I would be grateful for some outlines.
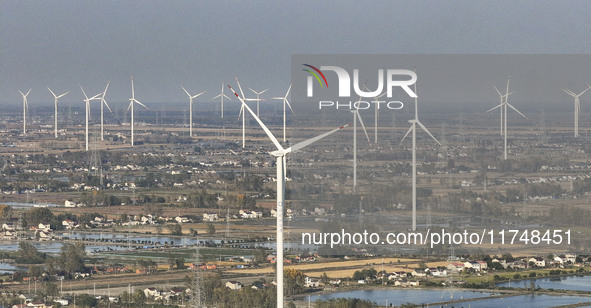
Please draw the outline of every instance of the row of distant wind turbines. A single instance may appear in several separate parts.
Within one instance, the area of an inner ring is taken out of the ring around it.
[[[507,84],[505,94],[501,93],[496,86],[494,88],[498,94],[500,98],[500,104],[486,111],[488,112],[492,111],[500,107],[500,134],[504,136],[504,159],[507,160],[507,107],[511,108],[520,115],[526,119],[528,119],[525,115],[507,101],[509,96],[515,92],[509,92],[510,75],[507,81]],[[575,138],[579,137],[579,123],[580,101],[580,97],[591,88],[591,85],[587,84],[587,88],[578,94],[577,94],[570,90],[562,87],[562,91],[563,91],[574,98],[574,136]]]
[[[89,98],[81,85],[80,88],[84,95],[84,100],[86,109],[85,134],[85,147],[87,152],[89,149],[88,127],[90,112],[90,102],[98,99],[101,103],[101,140],[104,140],[104,107],[106,106],[111,113],[112,111],[105,99],[110,82],[108,81],[104,91]],[[134,84],[132,75],[131,80],[131,91],[133,96],[129,99],[130,103],[127,110],[130,111],[131,117],[130,123],[131,129],[131,146],[134,146],[134,105],[138,104],[146,108],[149,108],[135,98]],[[293,110],[289,102],[288,97],[291,90],[291,84],[284,97],[273,97],[274,100],[281,100],[283,103],[283,140],[286,141],[286,105],[293,114]],[[189,135],[193,138],[193,105],[194,99],[205,93],[207,91],[192,95],[181,85],[182,90],[189,96]],[[55,138],[58,138],[58,102],[60,98],[70,93],[70,91],[57,95],[48,86],[47,88],[54,97],[54,132]],[[27,133],[27,116],[28,104],[27,97],[31,91],[31,88],[25,93],[19,90],[23,100],[23,134]],[[242,97],[245,101],[257,101],[257,116],[259,116],[260,108],[260,101],[265,101],[259,96],[270,89],[266,89],[258,92],[249,87],[251,91],[256,94],[257,98],[246,98],[237,79],[236,80],[239,86]],[[228,96],[224,94],[224,84],[222,83],[221,93],[212,99],[220,99],[221,107],[221,117],[223,120],[224,114],[224,98],[231,100]],[[245,119],[246,115],[242,106],[238,117],[242,116],[242,146],[245,147],[246,138],[245,133],[246,121]]]

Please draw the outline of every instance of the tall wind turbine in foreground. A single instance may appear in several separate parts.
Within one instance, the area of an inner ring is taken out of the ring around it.
[[[193,125],[193,113],[192,108],[193,104],[193,100],[199,96],[205,93],[207,91],[204,91],[198,94],[192,96],[183,86],[181,86],[184,91],[189,97],[189,105],[190,120],[190,124],[189,128],[190,136],[191,138],[193,135],[192,131]]]
[[[221,100],[221,117],[223,120],[223,116],[224,110],[223,112],[224,97],[231,101],[230,97],[226,96],[224,93],[224,83],[222,83],[221,92],[220,94],[213,98],[213,99],[220,98]]]
[[[419,120],[418,117],[418,99],[419,98],[415,97],[415,118],[408,121],[412,124],[409,129],[402,139],[401,144],[411,131],[412,133],[412,230],[416,232],[416,129],[417,131],[416,125],[418,124],[437,144],[441,145],[439,142]],[[414,85],[414,91],[417,95],[416,85],[416,81]]]
[[[588,87],[588,88],[578,94],[576,94],[570,90],[565,88],[561,89],[566,93],[570,95],[574,98],[574,137],[578,137],[579,135],[578,131],[578,127],[580,107],[580,102],[579,97],[591,88]]]
[[[98,97],[102,95],[104,93],[100,93],[90,98],[89,99],[87,95],[83,89],[81,85],[80,87],[85,97],[84,102],[85,100],[85,113],[86,117],[85,126],[85,148],[87,152],[89,149],[89,126],[90,106],[90,101],[98,99]]]
[[[130,100],[130,103],[127,110],[131,110],[131,146],[134,146],[134,103],[136,103],[146,108],[148,107],[146,106],[137,100],[135,98],[134,89],[133,76],[131,76],[131,83],[132,97],[128,100]]]
[[[266,89],[260,92],[257,92],[251,88],[248,88],[257,95],[256,101],[257,103],[257,116],[260,116],[259,111],[259,102],[261,101],[260,96],[260,94],[262,94],[269,90],[270,89]]]
[[[500,108],[500,135],[503,135],[503,112],[504,100],[508,98],[509,95],[513,94],[513,92],[508,93],[504,95],[498,90],[496,86],[494,88],[498,94],[500,98],[500,104],[486,111],[487,112],[489,112],[494,110],[498,108]]]
[[[284,97],[275,97],[271,99],[282,100],[283,102],[283,142],[286,142],[286,104],[290,109],[293,114],[295,114],[287,98],[289,95],[292,86],[291,83]]]
[[[104,91],[100,99],[101,103],[101,140],[104,140],[104,120],[103,122],[104,114],[104,107],[105,105],[112,114],[112,111],[106,101],[105,98],[110,82],[109,80]]]
[[[28,96],[31,90],[30,88],[25,95],[20,89],[19,92],[22,95],[23,99],[23,134],[26,134],[26,112],[28,108],[27,96]]]
[[[504,107],[504,156],[504,160],[507,160],[507,107],[509,107],[515,111],[526,119],[528,119],[526,116],[509,103],[508,102],[508,96],[514,92],[509,93],[509,88],[510,76],[509,74],[508,78],[506,90],[505,95],[504,94],[505,101],[503,105]],[[499,92],[498,89],[497,92]]]
[[[296,144],[286,149],[283,148],[279,142],[267,127],[253,111],[248,107],[243,99],[228,85],[237,98],[241,101],[242,105],[256,120],[276,147],[277,150],[269,153],[277,158],[277,232],[276,236],[277,246],[277,263],[276,261],[277,269],[276,275],[277,285],[277,308],[283,308],[284,301],[283,292],[283,236],[283,207],[285,199],[286,162],[286,155],[303,148],[325,137],[343,129],[346,125],[312,138]]]
[[[54,133],[56,139],[58,136],[58,99],[64,96],[69,93],[69,91],[64,93],[60,95],[56,95],[48,86],[47,88],[51,93],[54,97],[54,107],[55,105],[54,114]]]

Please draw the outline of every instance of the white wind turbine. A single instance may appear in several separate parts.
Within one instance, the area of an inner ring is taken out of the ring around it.
[[[244,99],[242,98],[228,85],[237,98],[241,101],[243,107],[252,115],[265,132],[278,150],[269,153],[277,158],[277,232],[276,236],[277,246],[277,260],[276,264],[277,268],[276,274],[277,288],[277,308],[283,308],[284,303],[283,296],[283,214],[283,208],[285,200],[286,163],[286,155],[301,149],[315,142],[344,128],[349,125],[343,126],[315,137],[296,144],[286,149],[284,149],[276,138],[267,127],[253,111],[246,104]]]
[[[20,89],[19,91],[23,98],[23,134],[26,134],[26,112],[28,108],[27,96],[28,96],[31,90],[30,88],[25,95]]]
[[[112,114],[112,111],[105,99],[106,94],[109,86],[110,85],[110,81],[109,80],[104,91],[100,99],[101,103],[101,140],[104,140],[104,120],[103,122],[104,114],[104,107],[105,105]]]
[[[418,117],[418,98],[416,97],[414,98],[415,104],[415,118],[408,121],[412,124],[409,129],[402,139],[401,144],[412,130],[412,231],[416,231],[416,167],[416,125],[418,124],[437,144],[441,145],[439,142],[419,120]],[[416,85],[416,81],[414,85],[414,91],[417,95]]]
[[[289,95],[292,86],[291,83],[284,97],[275,97],[271,99],[282,100],[283,102],[283,142],[286,142],[286,104],[290,109],[293,114],[295,114],[287,98]]]
[[[508,98],[509,95],[513,94],[513,92],[508,93],[504,95],[498,90],[496,86],[494,88],[499,95],[500,99],[500,104],[486,111],[487,112],[489,112],[494,110],[498,108],[500,108],[500,135],[503,135],[503,130],[504,132],[503,125],[503,113],[504,99]]]
[[[526,119],[528,119],[526,116],[509,103],[508,102],[508,96],[514,92],[509,93],[509,89],[510,75],[508,77],[506,91],[504,95],[503,94],[505,101],[503,104],[504,108],[504,118],[503,122],[504,128],[504,160],[507,160],[507,107],[509,107],[515,111]],[[498,91],[499,93],[498,89],[494,88]]]
[[[570,95],[574,98],[574,136],[577,137],[579,136],[578,129],[579,116],[580,108],[580,102],[579,97],[591,88],[588,87],[583,91],[581,93],[577,94],[568,89],[564,88],[561,89],[566,93]]]
[[[148,107],[146,106],[139,101],[135,99],[134,89],[133,76],[131,76],[131,83],[132,97],[129,99],[130,103],[127,110],[131,110],[131,145],[133,148],[134,144],[134,103],[136,103],[146,108]]]
[[[352,110],[349,112],[353,113],[353,190],[355,191],[357,184],[357,119],[359,119],[359,121],[362,127],[368,141],[369,144],[370,140],[362,119],[359,113],[359,110],[355,109],[357,110]]]
[[[378,143],[378,116],[379,103],[377,103],[379,98],[380,98],[387,94],[386,92],[385,92],[381,94],[375,97],[374,97],[373,101],[375,105],[374,124],[374,143]],[[364,86],[367,92],[370,89],[366,89],[368,88]]]
[[[246,123],[245,116],[246,118],[246,113],[244,109],[244,106],[241,106],[239,117],[242,116],[242,141],[243,139],[242,145],[243,149],[245,146],[245,131]],[[241,100],[246,101],[254,101],[257,99],[249,99],[245,98],[245,97],[240,84],[237,78],[236,77],[236,81],[238,85],[241,95]]]
[[[189,97],[189,105],[190,120],[190,124],[189,128],[190,136],[191,138],[193,135],[192,131],[193,125],[193,113],[192,108],[193,104],[193,100],[199,96],[205,93],[207,91],[204,91],[198,94],[192,96],[182,85],[181,86],[184,91]]]
[[[85,100],[85,114],[86,118],[85,123],[85,148],[87,152],[89,149],[89,126],[90,106],[90,101],[98,99],[103,93],[100,93],[90,98],[89,99],[87,95],[83,89],[81,85],[80,87],[85,97],[84,102]]]
[[[221,100],[221,117],[223,120],[223,110],[224,98],[226,98],[231,101],[230,97],[226,96],[224,93],[224,83],[222,83],[221,93],[212,99],[220,98]]]
[[[69,93],[69,91],[64,93],[60,95],[56,95],[48,86],[47,88],[51,93],[54,97],[54,107],[55,105],[54,114],[54,133],[56,139],[58,136],[58,99],[64,96]]]
[[[259,103],[260,101],[264,101],[264,99],[260,99],[260,94],[262,94],[269,90],[270,89],[266,89],[260,92],[257,92],[251,88],[248,88],[257,95],[256,101],[257,103],[257,116],[260,116],[259,111]]]

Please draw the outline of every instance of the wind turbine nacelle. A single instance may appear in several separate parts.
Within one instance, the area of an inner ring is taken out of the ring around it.
[[[372,101],[364,101],[360,100],[355,102],[351,101],[346,102],[332,101],[319,101],[319,109],[323,109],[332,108],[336,109],[363,110],[369,109],[373,107],[377,109],[383,108],[381,109],[399,110],[403,108],[404,106],[403,102],[399,101],[388,101],[390,102],[376,100]]]

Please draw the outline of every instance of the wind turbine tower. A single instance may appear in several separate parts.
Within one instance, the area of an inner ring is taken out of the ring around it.
[[[26,134],[26,112],[28,108],[27,96],[28,96],[31,90],[30,88],[25,95],[20,89],[19,91],[23,98],[23,134]]]
[[[509,93],[509,88],[510,76],[509,74],[508,78],[506,90],[504,97],[505,98],[504,107],[504,160],[507,160],[507,107],[509,107],[515,111],[526,119],[528,119],[526,116],[509,103],[508,102],[508,96],[513,92]]]
[[[246,105],[245,100],[241,97],[228,85],[234,94],[241,102],[245,112],[248,111],[255,119],[278,150],[269,153],[277,158],[277,167],[277,232],[276,236],[277,246],[277,260],[276,264],[277,268],[276,274],[277,290],[277,308],[284,308],[283,279],[283,259],[284,246],[283,239],[283,208],[285,200],[286,163],[286,158],[287,154],[294,152],[305,147],[346,127],[346,125],[312,138],[296,144],[286,149],[284,149],[277,139],[255,113]]]
[[[415,97],[415,118],[408,121],[412,124],[409,129],[402,139],[401,144],[408,135],[408,134],[412,132],[412,231],[416,231],[416,187],[417,183],[416,176],[416,128],[417,123],[437,144],[441,145],[439,142],[419,120],[418,117],[418,99],[419,98]],[[416,85],[416,81],[414,85],[414,91],[417,95]]]
[[[288,106],[293,114],[295,114],[287,98],[289,95],[292,86],[291,83],[286,94],[284,97],[275,97],[272,99],[278,100],[282,100],[283,102],[283,142],[286,142],[286,105]]]
[[[580,96],[587,92],[590,88],[588,87],[583,91],[578,94],[575,93],[568,89],[564,88],[561,90],[568,94],[574,98],[574,136],[576,139],[579,135],[579,131],[578,127],[579,122],[580,102]]]
[[[62,97],[69,93],[69,91],[59,95],[56,95],[48,86],[47,88],[51,93],[54,97],[54,133],[56,140],[58,136],[58,99]]]
[[[100,99],[101,103],[101,141],[104,140],[104,107],[105,105],[112,114],[112,111],[105,99],[106,94],[110,83],[110,81],[109,80],[104,91]]]
[[[363,129],[369,144],[370,140],[365,127],[362,119],[359,113],[359,110],[355,109],[357,110],[352,110],[349,112],[353,113],[353,188],[354,192],[356,190],[357,182],[357,119],[359,119],[359,121]]]
[[[131,101],[127,109],[131,111],[131,138],[131,145],[133,148],[134,144],[134,103],[136,103],[146,108],[148,107],[146,106],[139,101],[135,99],[134,88],[133,76],[131,76],[131,84],[132,96],[129,100]]]

